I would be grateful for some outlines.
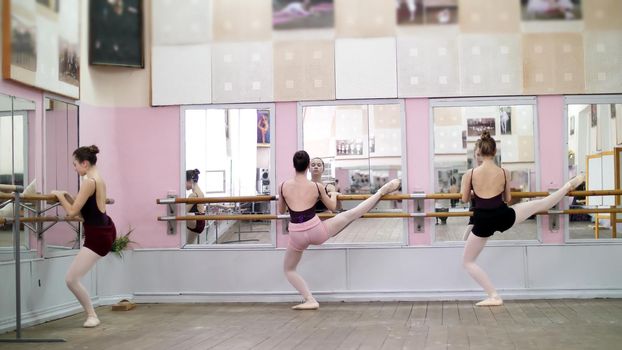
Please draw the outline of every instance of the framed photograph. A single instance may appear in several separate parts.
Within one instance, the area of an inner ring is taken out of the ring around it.
[[[511,107],[507,106],[508,107],[500,107],[499,110],[499,117],[500,131],[501,135],[510,135],[512,134],[511,111]]]
[[[434,25],[455,24],[458,20],[458,0],[396,0],[396,15],[398,25],[415,25],[436,24]]]
[[[569,120],[569,135],[574,135],[575,131],[575,117],[576,116],[572,115]]]
[[[334,25],[334,9],[333,0],[304,0],[300,1],[282,0],[272,0],[273,14],[272,18],[273,22],[273,28],[277,30],[302,29],[323,28],[332,28]]]
[[[258,146],[265,146],[269,147],[270,143],[270,116],[268,110],[257,110],[257,142],[256,140]]]
[[[462,134],[462,148],[465,149],[467,148],[467,131],[465,130],[463,130],[461,134]]]
[[[495,136],[495,118],[472,118],[467,120],[467,135],[470,137],[479,137],[483,131],[488,130],[491,136]]]
[[[73,85],[79,87],[80,68],[79,61],[79,45],[73,44],[61,37],[59,41],[59,80]]]
[[[515,191],[528,192],[530,189],[530,172],[529,168],[524,170],[514,170],[510,171],[510,187]]]
[[[135,67],[144,68],[143,41],[143,25],[142,0],[90,0],[89,13],[89,64],[94,65],[105,65]]]
[[[365,155],[364,143],[361,139],[354,139],[350,140],[336,140],[336,155],[338,156]]]
[[[225,193],[226,176],[225,178],[226,170],[206,170],[203,175],[204,181],[204,193]]]
[[[596,104],[592,104],[590,109],[591,127],[597,127],[598,123],[597,106]]]
[[[521,0],[521,8],[522,20],[527,21],[546,21],[553,20],[557,21],[574,20],[582,20],[582,15],[581,0]]]
[[[2,55],[2,72],[3,78],[79,100],[80,25],[79,6],[79,0],[64,0],[65,7],[61,7],[59,0],[14,1],[3,0],[2,23],[3,40]]]
[[[622,144],[622,115],[621,118],[615,118],[616,138],[616,144],[618,145]],[[622,104],[616,104],[615,106],[616,114],[617,116],[617,112],[621,112],[622,108]]]

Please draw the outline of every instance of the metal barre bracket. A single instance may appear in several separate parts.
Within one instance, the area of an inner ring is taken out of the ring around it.
[[[413,215],[415,226],[415,230],[418,234],[424,232],[425,218],[425,212],[424,214],[425,206],[424,200],[425,198],[425,193],[421,191],[417,191],[410,194],[411,198],[413,198],[414,202],[414,211]]]
[[[559,223],[561,211],[560,208],[560,202],[558,202],[552,207],[550,211],[548,211],[549,215],[548,219],[549,221],[549,230],[553,232],[557,232],[559,228]],[[553,193],[554,192],[558,190],[556,189],[548,189],[549,193]],[[560,211],[559,213],[556,211]],[[566,198],[565,196],[564,199]]]
[[[173,217],[177,216],[177,206],[175,203],[175,199],[176,195],[174,194],[167,194],[166,203],[166,215],[169,216],[173,216]],[[177,222],[172,220],[171,221],[167,221],[167,234],[170,235],[176,235],[177,227]],[[164,201],[160,202],[164,204]]]

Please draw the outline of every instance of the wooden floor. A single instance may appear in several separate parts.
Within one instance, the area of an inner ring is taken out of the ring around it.
[[[593,300],[547,300],[509,301],[502,307],[478,308],[471,301],[425,302],[323,303],[319,311],[294,311],[289,309],[290,304],[277,303],[231,304],[143,304],[128,312],[111,312],[108,306],[96,309],[103,324],[94,329],[82,329],[83,315],[77,315],[25,329],[22,337],[63,337],[67,343],[29,344],[12,344],[0,343],[0,349],[264,349],[545,349],[620,349],[622,342],[622,299],[597,299]],[[7,333],[0,338],[16,337],[14,333]]]

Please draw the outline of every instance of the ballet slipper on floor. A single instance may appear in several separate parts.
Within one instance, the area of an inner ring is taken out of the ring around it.
[[[84,328],[93,328],[99,325],[100,324],[100,320],[95,316],[89,316],[83,325]]]
[[[315,310],[319,309],[319,304],[317,301],[313,300],[309,301],[307,301],[301,304],[296,305],[291,308],[294,310]]]
[[[476,306],[498,306],[503,305],[503,300],[498,296],[493,296],[495,297],[490,297],[477,303],[476,302]]]

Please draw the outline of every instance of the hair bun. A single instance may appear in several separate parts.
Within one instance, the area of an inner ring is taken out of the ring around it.
[[[88,147],[89,152],[94,153],[92,154],[97,154],[99,153],[99,149],[96,145],[92,145]]]
[[[195,175],[199,175],[200,173],[201,172],[197,169],[194,169],[193,172]]]
[[[482,133],[480,138],[483,140],[491,138],[490,131],[488,130],[484,130]]]

